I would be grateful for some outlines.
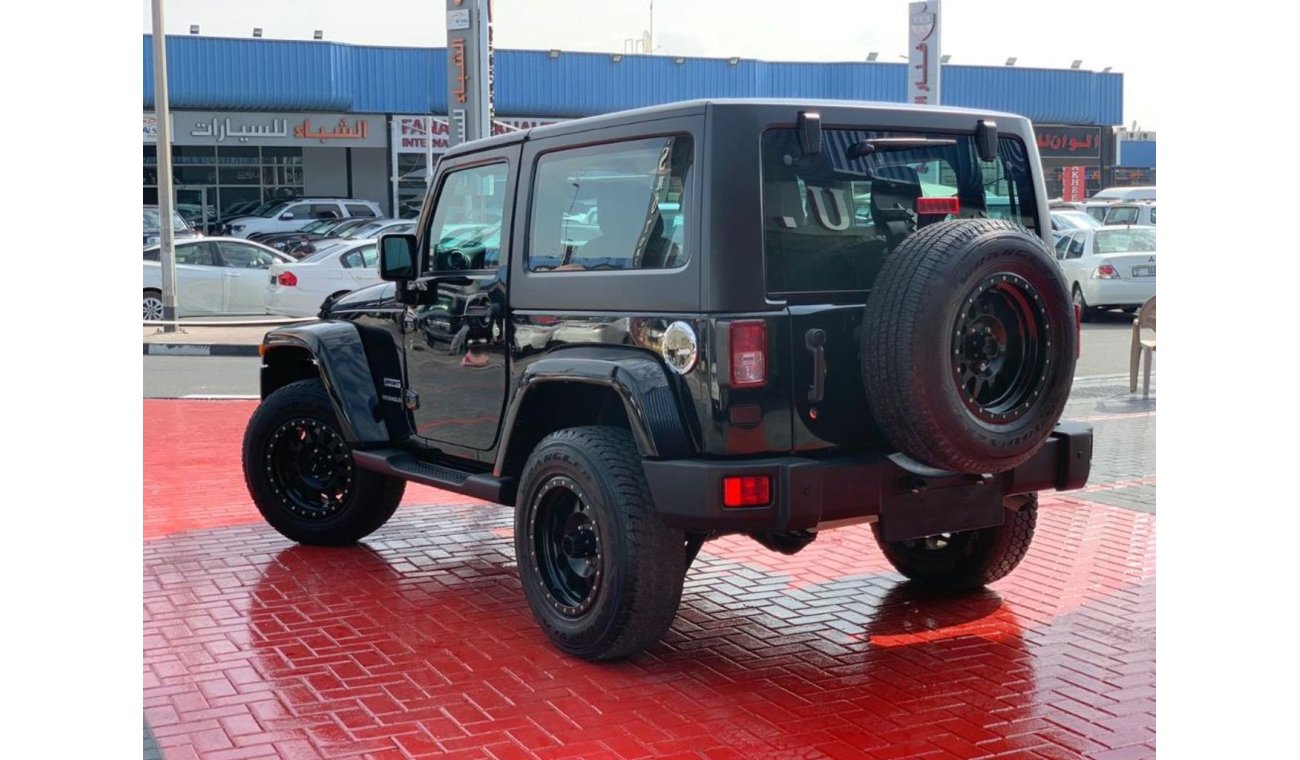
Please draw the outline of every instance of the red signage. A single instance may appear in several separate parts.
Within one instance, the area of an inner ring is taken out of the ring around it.
[[[1044,157],[1099,157],[1101,148],[1101,132],[1095,127],[1048,126],[1034,125],[1036,142],[1040,155]]]
[[[1086,188],[1086,167],[1081,166],[1063,167],[1062,174],[1062,200],[1069,202],[1081,202],[1085,200],[1087,195]]]

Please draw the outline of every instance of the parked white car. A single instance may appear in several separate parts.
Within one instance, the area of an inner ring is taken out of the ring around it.
[[[1156,293],[1156,231],[1153,227],[1104,226],[1100,228],[1063,233],[1056,243],[1057,259],[1071,289],[1074,301],[1081,308],[1083,321],[1090,321],[1095,310],[1114,308],[1135,309]]]
[[[258,315],[267,313],[265,298],[267,273],[274,264],[292,262],[291,256],[243,239],[224,238],[199,238],[175,242],[178,316],[215,315]],[[163,319],[162,280],[159,245],[143,248],[143,317],[145,321]]]
[[[311,255],[301,260],[272,266],[269,273],[269,282],[264,288],[266,306],[271,313],[294,317],[307,317],[316,316],[326,301],[356,289],[380,282],[378,263],[377,241],[373,239],[348,241]]]
[[[299,198],[285,201],[269,210],[264,215],[239,217],[230,221],[227,226],[232,236],[243,238],[255,233],[272,233],[296,231],[312,220],[330,218],[371,217],[377,218],[383,216],[379,205],[370,201],[334,198]]]

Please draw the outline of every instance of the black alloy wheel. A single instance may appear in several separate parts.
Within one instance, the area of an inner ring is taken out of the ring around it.
[[[1026,412],[1037,398],[1051,363],[1051,327],[1041,294],[1028,280],[1013,273],[996,273],[979,283],[962,306],[957,318],[952,341],[952,371],[963,400],[970,411],[985,422],[1000,423],[1015,420]]]
[[[319,419],[300,417],[282,423],[273,434],[265,455],[265,465],[273,490],[283,498],[283,507],[298,517],[316,519],[331,517],[345,508],[352,489],[355,465],[345,441],[334,429]]]
[[[538,491],[533,504],[534,519],[530,527],[529,545],[531,549],[529,558],[545,587],[547,600],[556,611],[568,617],[579,617],[589,609],[599,594],[603,568],[603,558],[596,516],[580,486],[569,477],[559,476],[551,479]]]

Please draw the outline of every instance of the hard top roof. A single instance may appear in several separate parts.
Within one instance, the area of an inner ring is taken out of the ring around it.
[[[915,112],[919,115],[932,114],[964,115],[1009,120],[1024,120],[1024,116],[998,111],[942,106],[925,106],[894,102],[783,98],[719,98],[690,100],[626,110],[569,120],[494,136],[455,146],[445,153],[447,157],[531,139],[560,135],[600,127],[614,126],[658,119],[699,114],[710,108],[728,109],[760,106],[796,108],[803,110],[838,110],[853,109]]]

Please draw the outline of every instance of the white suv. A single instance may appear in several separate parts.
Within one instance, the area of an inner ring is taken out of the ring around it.
[[[247,216],[234,219],[228,223],[229,236],[245,238],[254,233],[291,232],[314,220],[324,218],[381,217],[382,212],[378,204],[370,201],[336,198],[298,198],[285,201],[267,210],[263,216]]]

